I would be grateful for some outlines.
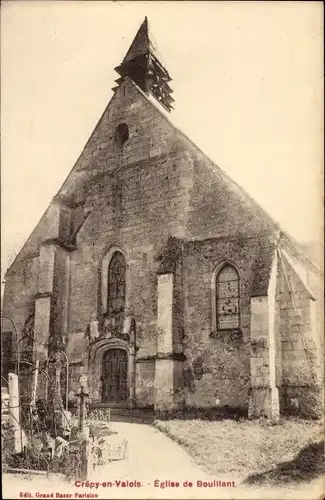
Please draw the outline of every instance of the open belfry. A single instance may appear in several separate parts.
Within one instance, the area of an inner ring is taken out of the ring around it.
[[[259,205],[200,150],[192,141],[173,125],[170,118],[174,105],[171,77],[159,59],[151,40],[146,17],[117,70],[118,76],[112,97],[72,170],[6,274],[3,315],[13,319],[18,331],[4,317],[2,370],[5,377],[16,368],[19,348],[21,384],[26,384],[24,359],[44,370],[59,349],[68,358],[68,392],[77,392],[81,375],[87,375],[92,407],[152,408],[159,413],[194,408],[239,412],[253,418],[263,416],[274,419],[289,412],[318,417],[322,411],[322,351],[323,341],[321,272],[300,247]],[[40,371],[37,391],[41,396],[47,388]],[[65,384],[61,383],[61,397],[66,399]]]

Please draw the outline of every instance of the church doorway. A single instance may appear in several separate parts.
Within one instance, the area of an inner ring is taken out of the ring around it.
[[[102,403],[122,403],[127,401],[127,352],[125,349],[117,348],[111,348],[104,353],[102,364]]]

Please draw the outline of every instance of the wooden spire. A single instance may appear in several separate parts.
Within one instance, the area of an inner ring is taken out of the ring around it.
[[[136,83],[144,92],[152,94],[163,107],[170,111],[173,109],[171,103],[175,101],[171,96],[172,90],[168,84],[171,80],[167,71],[159,60],[153,43],[150,38],[147,18],[146,16],[122,62],[115,70],[121,76],[116,80],[117,86],[112,90],[116,90],[126,76]]]

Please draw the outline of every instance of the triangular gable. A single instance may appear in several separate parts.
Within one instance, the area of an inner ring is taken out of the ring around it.
[[[215,178],[215,185],[221,179],[225,184],[226,189],[234,194],[236,198],[240,198],[249,207],[257,210],[269,223],[269,230],[275,231],[279,229],[279,224],[275,222],[261,206],[251,198],[249,194],[234,181],[217,165],[172,122],[170,116],[158,102],[152,97],[144,92],[129,78],[125,78],[124,80],[112,97],[78,158],[74,166],[60,188],[55,198],[58,201],[67,199],[69,203],[81,203],[78,197],[82,196],[83,188],[97,173],[94,163],[93,151],[96,146],[98,139],[110,125],[110,111],[114,106],[115,100],[119,98],[120,93],[125,94],[125,89],[128,87],[135,96],[140,96],[146,103],[155,108],[164,121],[168,124],[173,135],[175,144],[179,139],[181,148],[185,151],[189,149],[197,155],[197,161],[204,164],[204,168],[209,169]],[[25,251],[27,242],[33,240],[35,231],[46,216],[48,209],[23,247],[19,255]],[[203,186],[209,192],[208,196],[212,199],[215,194],[209,183]],[[128,103],[124,100],[125,105],[131,106],[132,94]]]

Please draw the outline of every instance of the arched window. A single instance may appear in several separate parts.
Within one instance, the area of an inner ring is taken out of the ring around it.
[[[117,250],[113,255],[109,263],[108,270],[107,303],[107,312],[111,314],[117,314],[123,312],[125,307],[125,292],[126,284],[125,280],[126,268],[126,264],[125,259],[122,253]]]
[[[221,269],[216,276],[216,318],[217,330],[227,330],[237,328],[240,326],[240,297],[239,276],[237,271],[232,265],[227,264],[221,268]]]
[[[119,147],[122,147],[124,144],[129,138],[129,131],[128,127],[126,123],[121,123],[116,129],[115,134],[115,138],[117,143]]]

